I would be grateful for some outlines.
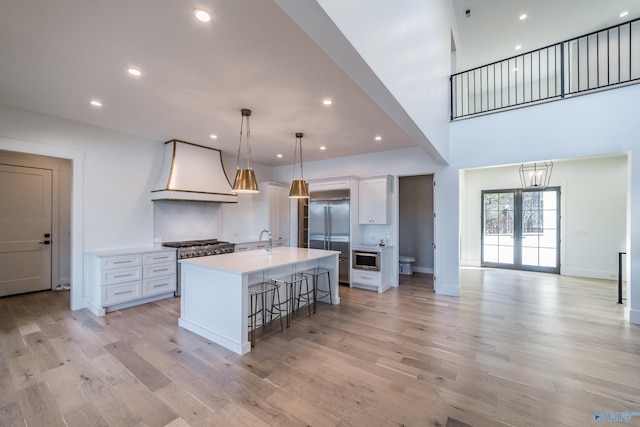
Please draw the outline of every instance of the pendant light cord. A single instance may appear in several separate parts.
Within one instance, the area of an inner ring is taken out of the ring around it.
[[[251,157],[250,134],[250,120],[251,110],[246,109],[242,109],[241,123],[240,132],[240,140],[238,145],[237,158],[237,170],[239,170],[240,156],[241,152],[242,140],[244,124],[245,116],[246,118],[246,126],[247,130],[246,134],[247,144],[247,169],[251,169]]]
[[[300,146],[300,179],[303,180],[303,170],[302,147],[302,141],[303,133],[298,132],[298,133],[294,134],[296,135],[296,142],[294,148],[294,158],[293,173],[292,180],[295,180],[295,174],[296,166],[295,168],[297,157],[298,143]]]

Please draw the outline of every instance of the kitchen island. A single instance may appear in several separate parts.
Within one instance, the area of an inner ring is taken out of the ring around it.
[[[338,256],[340,252],[289,247],[276,247],[270,254],[264,249],[181,260],[181,311],[179,321],[180,326],[240,354],[247,354],[251,348],[248,338],[248,316],[249,312],[248,293],[248,286],[318,267],[330,270],[332,289],[332,304],[339,304],[338,283]],[[281,288],[281,297],[284,302],[285,291]]]

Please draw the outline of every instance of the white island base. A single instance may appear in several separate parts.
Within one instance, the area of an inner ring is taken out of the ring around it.
[[[181,260],[181,312],[178,325],[239,354],[246,354],[252,349],[248,337],[248,323],[249,307],[248,286],[318,267],[330,270],[332,293],[332,304],[339,304],[338,283],[338,258],[339,252],[288,247],[277,247],[270,255],[264,250],[258,250]],[[280,289],[282,302],[285,302],[285,289]],[[327,297],[318,301],[329,302]]]

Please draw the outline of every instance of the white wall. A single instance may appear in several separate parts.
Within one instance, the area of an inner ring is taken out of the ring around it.
[[[626,249],[626,197],[627,155],[616,156],[560,161],[554,163],[550,186],[561,186],[561,274],[566,275],[607,279],[617,278],[617,253]],[[465,170],[464,178],[463,203],[461,207],[461,265],[481,266],[481,190],[521,188],[518,165],[511,166]]]
[[[453,72],[450,67],[451,49],[450,1],[441,0],[405,0],[398,2],[363,0],[351,0],[347,3],[341,0],[318,0],[318,2],[368,65],[409,115],[439,153],[446,159],[449,151],[449,116],[448,112],[449,94],[448,76]]]

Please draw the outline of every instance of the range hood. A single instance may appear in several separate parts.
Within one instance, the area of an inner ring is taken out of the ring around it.
[[[162,168],[151,195],[151,201],[160,201],[165,200],[182,201],[237,203],[237,195],[233,190],[224,170],[220,150],[178,140],[172,140],[165,143]]]

